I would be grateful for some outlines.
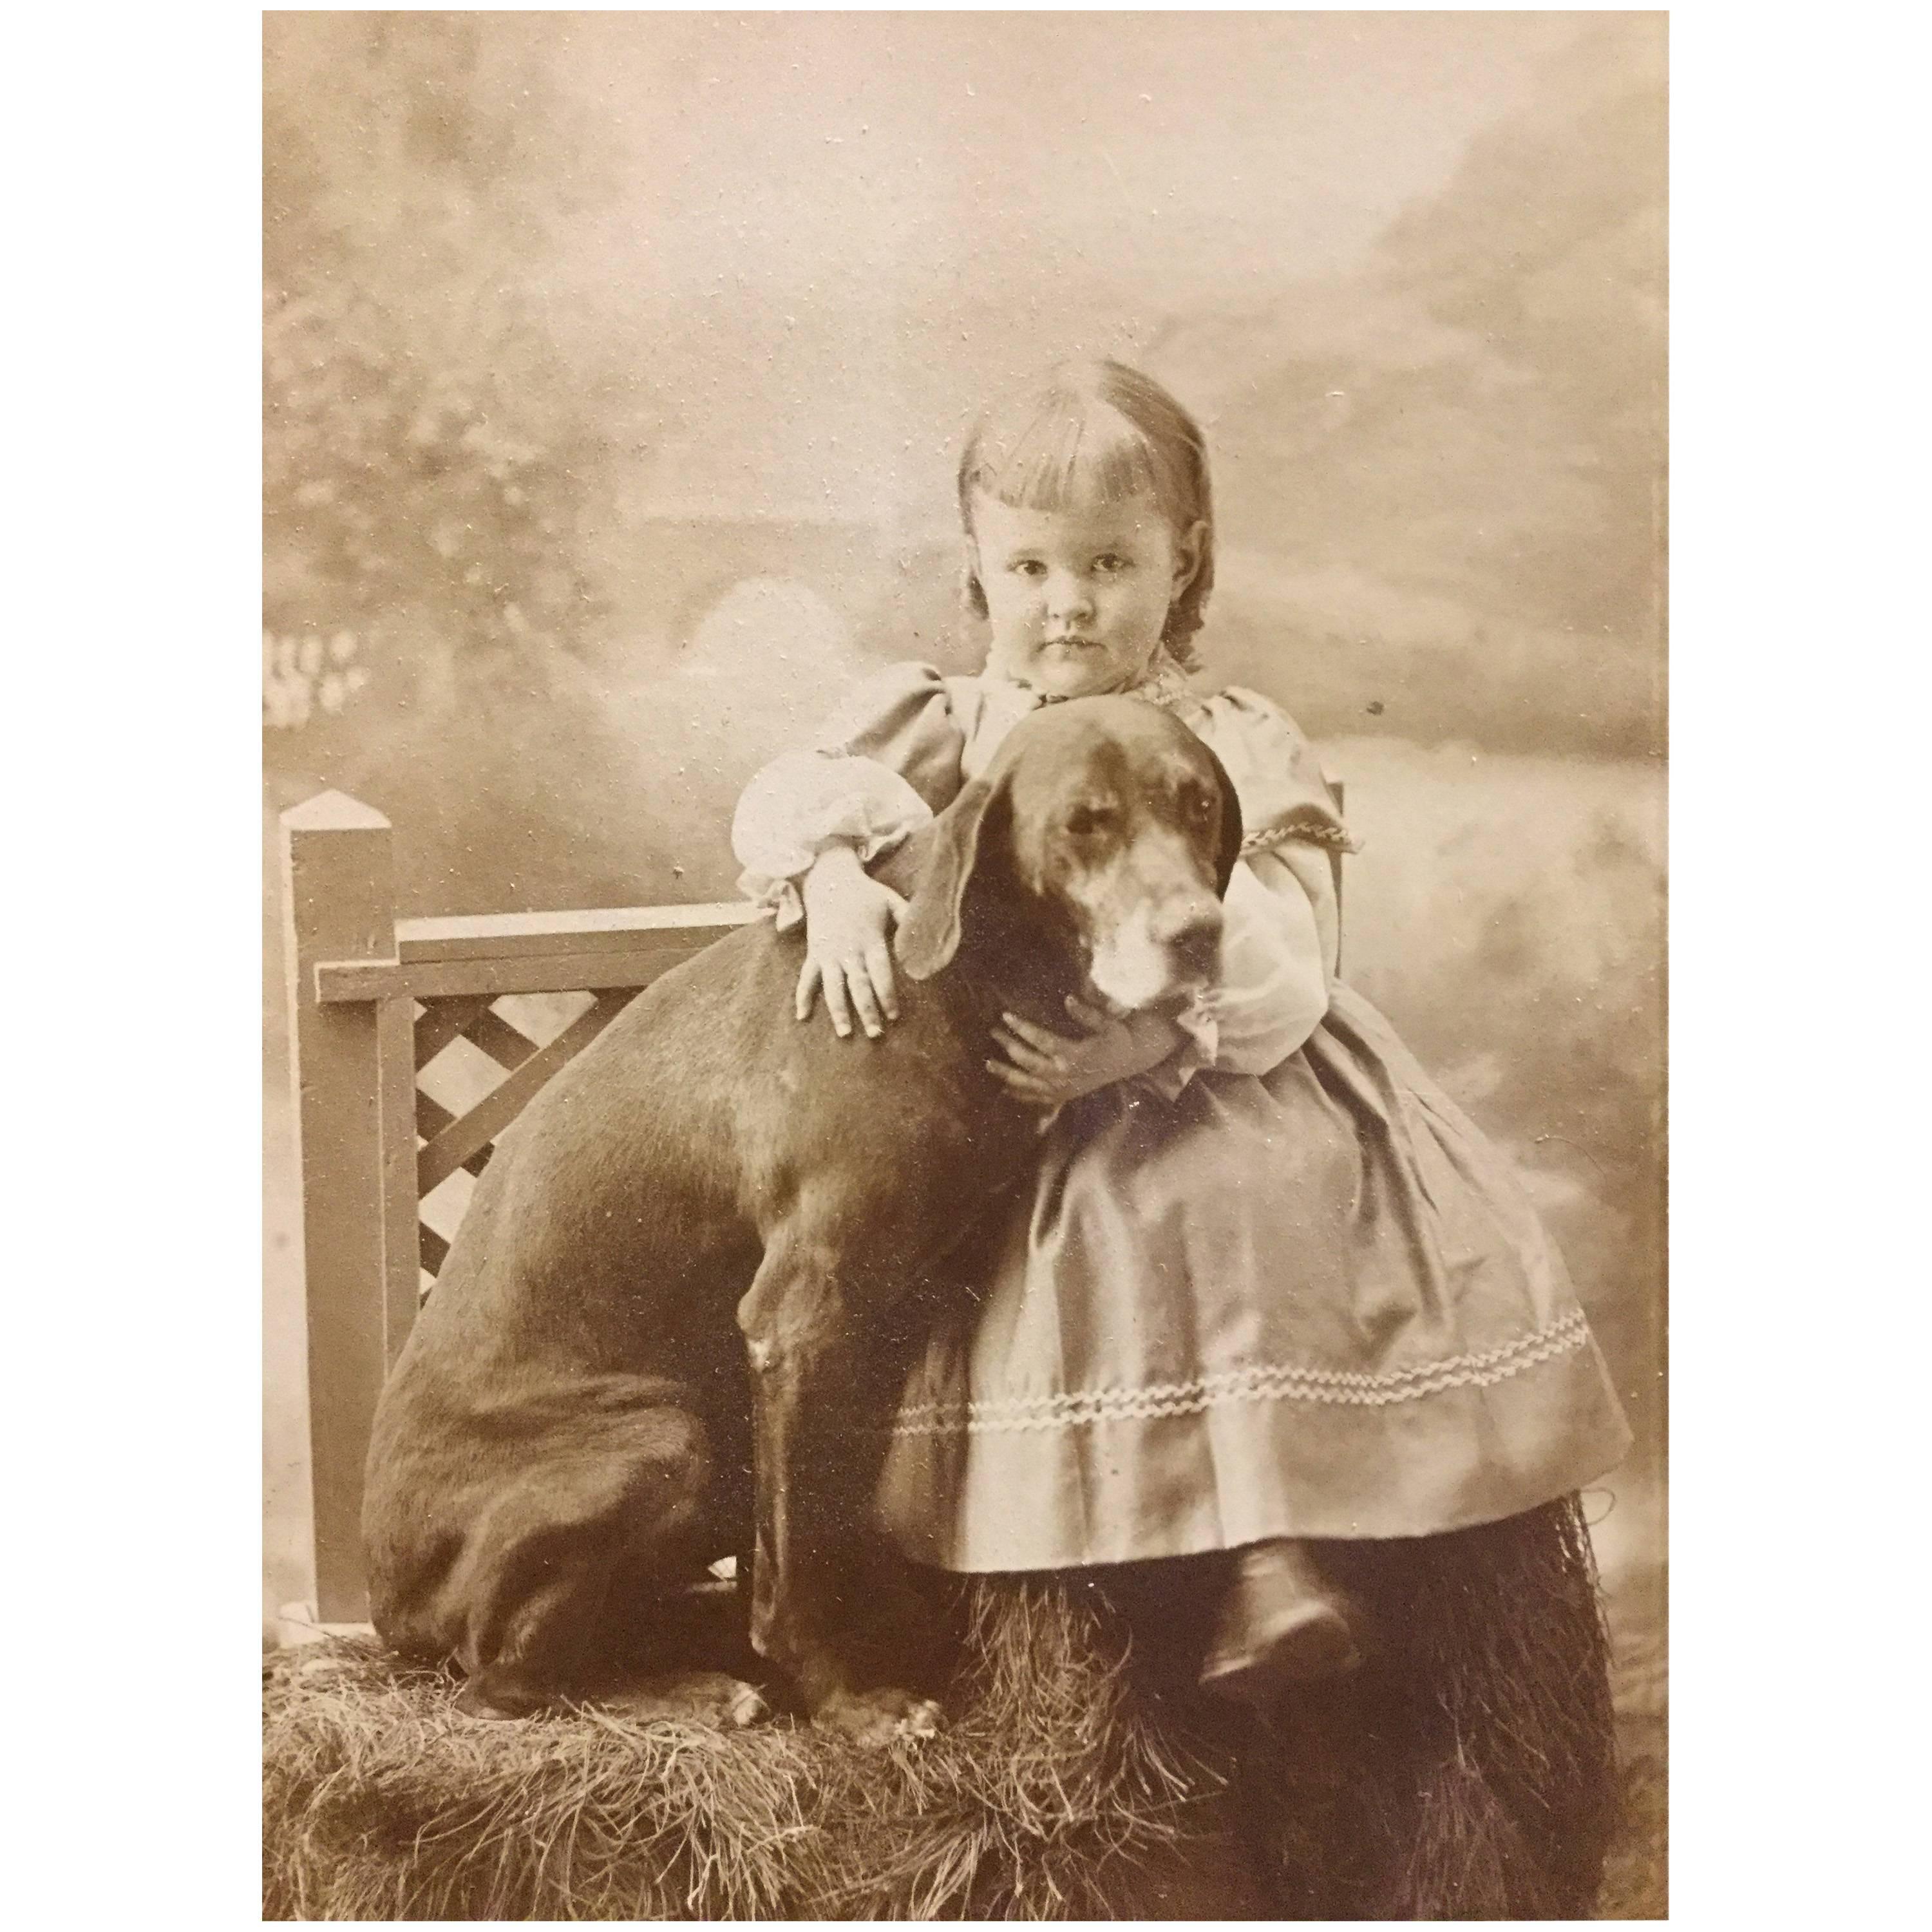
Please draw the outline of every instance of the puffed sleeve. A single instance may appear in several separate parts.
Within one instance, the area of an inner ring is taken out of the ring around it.
[[[1314,911],[1326,971],[1334,976],[1339,952],[1339,913],[1333,870],[1336,856],[1359,849],[1342,819],[1312,747],[1293,720],[1268,700],[1250,689],[1233,686],[1207,700],[1194,728],[1221,760],[1234,785],[1243,814],[1244,860],[1265,854],[1274,862],[1257,870],[1270,890],[1285,890],[1284,870],[1299,886]]]
[[[892,665],[865,681],[817,734],[810,748],[783,754],[754,775],[739,801],[732,827],[733,849],[742,867],[740,890],[776,914],[779,930],[788,929],[803,916],[799,882],[820,854],[836,842],[850,844],[867,866],[891,850],[957,794],[965,734],[955,718],[948,687],[936,669],[916,663]]]

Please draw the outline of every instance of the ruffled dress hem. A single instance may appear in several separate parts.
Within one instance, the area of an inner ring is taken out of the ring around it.
[[[970,1418],[946,1405],[907,1406],[898,1416],[878,1510],[882,1526],[910,1559],[959,1573],[1022,1572],[1202,1554],[1277,1538],[1392,1540],[1496,1522],[1578,1490],[1620,1462],[1632,1442],[1600,1354],[1579,1310],[1502,1348],[1383,1376],[1262,1365],[1164,1387],[1092,1390],[974,1405]]]

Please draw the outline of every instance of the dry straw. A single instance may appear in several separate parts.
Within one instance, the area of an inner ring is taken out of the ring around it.
[[[738,1731],[586,1708],[520,1724],[476,1724],[454,1714],[445,1675],[397,1664],[369,1642],[344,1640],[277,1655],[268,1662],[266,1916],[332,1919],[1581,1916],[1589,1913],[1618,1805],[1606,1652],[1582,1523],[1568,1503],[1489,1528],[1401,1546],[1334,1546],[1369,1606],[1381,1655],[1360,1677],[1262,1726],[1207,1707],[1185,1689],[1189,1641],[1179,1602],[1142,1581],[1111,1594],[1042,1582],[985,1582],[966,1590],[951,1728],[935,1740],[867,1753],[785,1720]]]

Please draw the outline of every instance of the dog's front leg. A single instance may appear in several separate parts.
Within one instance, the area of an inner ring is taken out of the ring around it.
[[[862,1660],[868,1624],[875,1622],[876,1535],[870,1518],[885,1440],[878,1425],[882,1400],[895,1388],[896,1350],[883,1347],[879,1320],[891,1287],[821,1234],[790,1228],[776,1237],[737,1314],[752,1371],[757,1526],[752,1638],[758,1650],[788,1674],[813,1718],[868,1740],[937,1729],[938,1706],[895,1684],[878,1682]]]

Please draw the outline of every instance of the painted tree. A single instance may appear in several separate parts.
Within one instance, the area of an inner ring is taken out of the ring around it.
[[[405,622],[420,646],[457,656],[571,644],[594,607],[576,537],[605,447],[592,382],[556,356],[538,298],[556,227],[586,194],[584,158],[574,151],[529,32],[480,31],[481,16],[455,14],[270,16],[265,63],[265,520],[267,622],[274,634],[360,633]]]

